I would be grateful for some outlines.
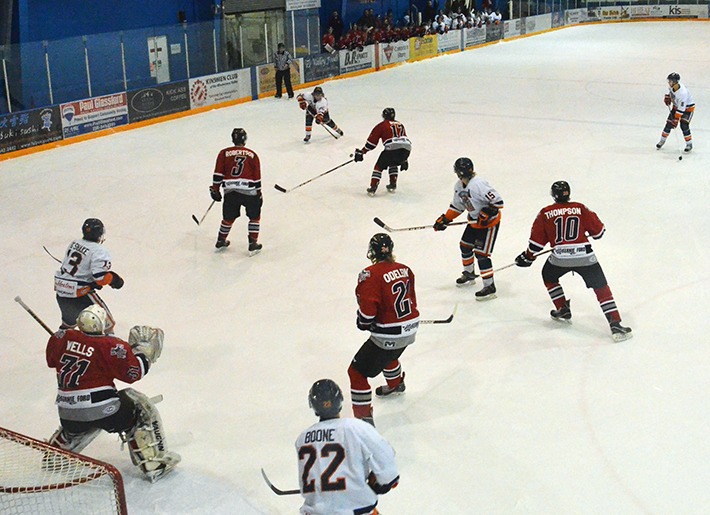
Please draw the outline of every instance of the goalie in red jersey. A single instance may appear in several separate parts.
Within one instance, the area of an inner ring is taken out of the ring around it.
[[[370,239],[367,256],[373,264],[360,272],[356,292],[358,304],[357,327],[361,330],[370,332],[370,336],[357,352],[348,369],[350,381],[354,416],[374,425],[372,405],[372,392],[368,379],[383,373],[387,384],[376,388],[376,395],[382,397],[405,392],[404,375],[398,359],[409,344],[414,343],[419,322],[415,289],[415,279],[413,271],[406,265],[396,262],[393,253],[393,242],[387,234],[377,233]]]
[[[368,196],[374,196],[381,180],[383,171],[387,169],[389,176],[389,183],[386,187],[388,192],[392,193],[396,192],[399,169],[403,171],[408,169],[408,159],[412,148],[412,144],[407,135],[404,125],[395,119],[396,114],[394,108],[388,107],[382,111],[383,121],[377,124],[372,130],[363,148],[354,150],[354,158],[355,162],[363,161],[364,155],[369,151],[375,149],[379,141],[382,141],[384,148],[375,164],[371,177],[370,186],[367,190]]]

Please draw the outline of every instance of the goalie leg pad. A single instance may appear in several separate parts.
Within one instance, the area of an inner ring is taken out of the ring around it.
[[[132,399],[136,407],[136,425],[123,436],[124,441],[128,443],[131,459],[134,465],[138,466],[150,481],[154,482],[161,478],[169,472],[180,462],[181,458],[177,453],[168,452],[161,417],[156,407],[147,396],[131,388],[121,391]]]
[[[164,334],[163,330],[159,328],[155,328],[148,326],[135,326],[130,329],[128,341],[130,346],[137,352],[144,353],[151,363],[155,363],[162,353]]]
[[[49,445],[71,452],[79,453],[84,449],[97,437],[101,430],[98,428],[92,428],[85,432],[79,433],[69,433],[61,425],[48,441]],[[61,455],[45,452],[42,458],[41,466],[43,470],[50,471],[60,471],[71,462],[69,459]]]

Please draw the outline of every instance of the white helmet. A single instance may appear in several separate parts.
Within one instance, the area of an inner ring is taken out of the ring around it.
[[[89,334],[104,334],[107,318],[107,313],[103,308],[95,304],[92,304],[80,312],[77,318],[77,327],[83,332]]]

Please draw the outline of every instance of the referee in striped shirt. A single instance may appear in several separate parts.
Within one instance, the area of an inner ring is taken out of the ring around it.
[[[285,81],[286,90],[288,94],[288,98],[293,98],[294,95],[291,83],[290,70],[290,66],[293,60],[289,52],[285,50],[285,45],[282,43],[278,43],[277,52],[274,53],[274,64],[276,72],[276,93],[275,98],[282,98],[282,81]]]

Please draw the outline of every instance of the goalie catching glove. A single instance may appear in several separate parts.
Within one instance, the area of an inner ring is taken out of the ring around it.
[[[148,358],[151,363],[155,363],[162,353],[164,334],[163,330],[159,328],[153,328],[149,326],[135,326],[130,329],[128,342],[134,352],[143,354]]]

